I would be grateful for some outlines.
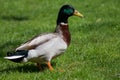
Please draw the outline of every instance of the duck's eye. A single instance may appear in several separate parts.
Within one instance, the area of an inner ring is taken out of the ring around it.
[[[73,13],[73,10],[71,9],[64,9],[64,13],[68,14],[69,15]]]

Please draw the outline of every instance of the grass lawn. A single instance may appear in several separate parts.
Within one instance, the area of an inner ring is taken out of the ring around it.
[[[120,4],[120,0],[56,0],[58,1],[52,0],[0,0],[0,80],[120,80]],[[47,69],[46,67],[44,71],[39,71],[36,66],[32,63],[28,63],[22,64],[14,63],[3,59],[7,52],[13,50],[22,43],[36,35],[42,33],[50,32],[54,31],[56,24],[57,12],[58,14],[59,8],[64,4],[70,4],[72,5],[86,17],[82,19],[78,17],[73,17],[69,18],[69,23],[70,31],[72,35],[72,39],[71,44],[65,53],[65,54],[60,56],[52,61],[52,64],[55,70],[54,72],[49,71],[48,67]],[[59,70],[63,70],[64,68],[64,72],[60,72]]]

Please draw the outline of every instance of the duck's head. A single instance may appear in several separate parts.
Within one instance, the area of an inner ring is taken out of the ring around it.
[[[71,16],[75,15],[76,16],[82,17],[84,16],[70,5],[63,5],[60,9],[59,13],[58,14],[57,24],[62,23],[60,22],[67,23],[68,22],[68,18]]]

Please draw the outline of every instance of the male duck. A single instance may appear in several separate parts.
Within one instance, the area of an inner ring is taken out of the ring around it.
[[[57,56],[61,54],[66,50],[70,43],[71,38],[68,25],[68,18],[73,15],[81,17],[83,17],[83,15],[81,14],[70,5],[63,5],[60,10],[58,15],[56,28],[54,32],[52,33],[46,34],[42,34],[33,38],[30,40],[26,42],[17,48],[15,52],[11,52],[7,53],[7,57],[3,57],[6,59],[10,60],[14,62],[28,62],[28,61],[37,63],[38,67],[42,63],[46,63],[51,71],[52,69],[53,71],[53,67],[52,67],[50,62],[51,60],[52,59]]]

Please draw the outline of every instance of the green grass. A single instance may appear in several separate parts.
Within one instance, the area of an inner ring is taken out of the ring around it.
[[[120,4],[119,6],[120,0],[56,0],[58,1],[53,0],[47,1],[49,0],[0,0],[0,80],[120,80]],[[72,36],[72,39],[71,44],[65,53],[65,54],[60,56],[52,61],[53,66],[56,72],[52,72],[47,69],[47,68],[43,71],[39,71],[34,64],[30,63],[20,64],[14,63],[7,60],[2,59],[6,54],[6,52],[13,50],[22,43],[36,35],[41,33],[50,32],[54,31],[54,29],[56,25],[56,19],[59,8],[64,4],[70,4],[72,5],[86,17],[82,19],[81,19],[77,17],[71,17],[69,20],[69,25]],[[59,70],[63,70],[62,69],[66,70],[63,72],[59,72]]]

